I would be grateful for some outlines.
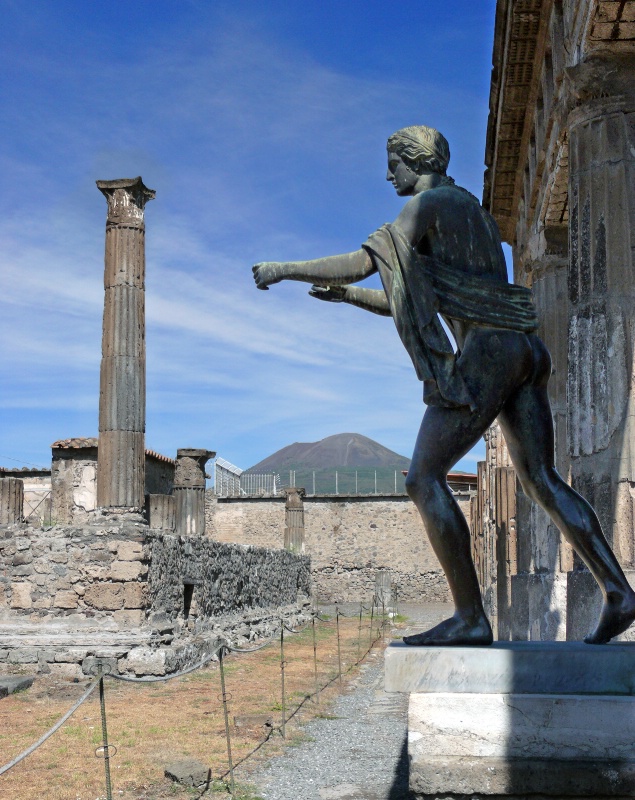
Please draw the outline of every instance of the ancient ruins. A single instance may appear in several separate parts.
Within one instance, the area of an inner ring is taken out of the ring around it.
[[[44,495],[25,512],[25,483],[18,470],[0,474],[0,616],[0,665],[74,677],[89,673],[98,659],[113,671],[164,676],[196,661],[215,648],[221,636],[240,641],[270,633],[282,617],[295,624],[309,606],[311,587],[308,557],[285,550],[220,543],[205,536],[205,464],[215,453],[205,449],[179,448],[175,460],[145,449],[145,203],[156,195],[139,178],[96,182],[108,201],[104,282],[105,288],[99,410],[99,437],[59,440],[52,445],[52,472],[36,471]]]
[[[541,322],[539,333],[552,353],[553,371],[549,388],[556,432],[556,464],[559,471],[595,507],[607,537],[628,575],[635,576],[635,525],[633,495],[635,483],[633,395],[633,234],[635,218],[635,102],[634,3],[524,0],[497,4],[486,162],[484,204],[498,221],[503,239],[513,246],[515,282],[531,287]],[[592,578],[544,515],[516,489],[514,475],[501,435],[495,428],[489,435],[487,459],[479,471],[478,507],[475,511],[474,548],[490,613],[497,619],[499,639],[579,639],[589,631],[602,599]]]

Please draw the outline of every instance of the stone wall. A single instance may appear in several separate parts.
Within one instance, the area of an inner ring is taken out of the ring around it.
[[[310,557],[314,589],[324,601],[359,601],[373,597],[376,570],[391,570],[393,584],[398,586],[398,596],[405,600],[448,601],[448,591],[445,579],[424,531],[423,525],[414,505],[406,495],[370,496],[305,496],[304,501],[304,549]],[[283,497],[257,498],[217,498],[208,491],[206,509],[206,535],[218,541],[243,543],[272,548],[284,547],[285,505]],[[470,492],[456,494],[463,512],[469,517]]]
[[[37,529],[24,524],[0,526],[0,663],[9,667],[36,663],[39,670],[73,676],[89,671],[96,658],[106,659],[112,669],[139,674],[165,674],[197,661],[224,637],[241,644],[255,637],[272,635],[282,616],[291,626],[302,622],[311,591],[309,559],[285,551],[225,544],[198,537],[180,537],[149,529],[141,522]]]

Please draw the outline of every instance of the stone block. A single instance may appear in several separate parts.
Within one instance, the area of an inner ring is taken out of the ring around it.
[[[120,663],[120,668],[122,673],[129,672],[134,672],[137,676],[148,675],[163,676],[169,671],[166,667],[167,654],[165,649],[158,650],[147,647],[138,647],[129,651],[127,658]]]
[[[38,660],[38,652],[36,648],[22,647],[21,648],[10,650],[8,657],[8,662],[13,664],[36,663]]]
[[[113,616],[114,619],[117,624],[122,627],[138,627],[144,620],[145,616],[142,609],[122,609],[114,611]]]
[[[51,677],[55,678],[76,679],[74,678],[80,679],[84,677],[80,664],[74,663],[50,663],[48,666]]]
[[[54,661],[58,663],[79,663],[85,658],[87,653],[86,648],[69,648],[56,651]]]
[[[33,676],[0,676],[0,698],[6,697],[10,694],[28,689],[36,678]]]
[[[51,608],[52,604],[52,598],[48,594],[37,598],[33,603],[33,609],[47,609]]]
[[[24,565],[22,566],[18,566],[13,568],[12,573],[14,577],[27,577],[32,575],[34,571],[32,565]]]
[[[30,564],[33,560],[33,553],[29,550],[17,551],[12,560],[13,566],[20,566]]]
[[[86,604],[94,608],[102,610],[114,610],[122,608],[124,604],[124,587],[122,584],[102,583],[95,583],[87,588],[84,597]]]
[[[133,561],[141,559],[143,555],[143,545],[141,542],[129,541],[120,542],[117,549],[117,556],[120,561]]]
[[[11,594],[11,600],[10,604],[12,608],[28,609],[33,606],[31,595],[34,586],[28,582],[17,582],[12,585]]]
[[[124,607],[127,609],[134,609],[143,608],[146,603],[146,584],[137,582],[125,585],[123,590],[124,602]]]
[[[635,695],[635,643],[614,643],[606,645],[586,645],[580,642],[536,642],[496,642],[488,647],[410,647],[401,643],[391,643],[385,652],[385,685],[387,691],[426,693],[450,692],[463,693],[547,693],[563,695],[582,694]]]
[[[211,780],[211,769],[201,762],[194,759],[187,759],[173,762],[165,767],[164,773],[166,777],[182,785],[195,787],[200,789],[208,784]]]
[[[113,580],[120,581],[134,581],[141,575],[144,570],[144,565],[137,561],[114,561],[111,565],[109,577]],[[148,571],[146,567],[144,571]]]
[[[411,694],[408,721],[408,743],[410,766],[410,787],[418,796],[457,795],[543,795],[562,797],[630,796],[635,790],[635,762],[632,758],[632,742],[635,735],[635,699],[631,697],[469,693]]]
[[[57,608],[70,609],[78,607],[78,596],[74,590],[66,590],[64,591],[58,591],[55,595],[53,602],[53,606]]]

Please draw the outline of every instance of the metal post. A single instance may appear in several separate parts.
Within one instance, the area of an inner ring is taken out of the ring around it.
[[[112,791],[109,759],[110,761],[107,727],[105,703],[105,698],[104,679],[102,673],[99,683],[99,690],[101,713],[102,735],[102,746],[104,757],[105,771],[106,793],[107,800],[112,800]]]
[[[358,633],[357,654],[357,663],[359,663],[360,659],[361,636],[362,618],[363,603],[360,600],[359,619]]]
[[[340,634],[339,617],[340,619],[339,609],[336,604],[336,617],[337,639],[338,659],[338,663],[339,683],[342,684],[342,676],[341,655]]]
[[[316,493],[315,470],[312,474],[313,491],[313,495],[317,494]]]
[[[375,494],[377,494],[377,474],[375,469],[374,476]]]
[[[355,474],[355,493],[358,494],[358,473],[356,469]]]
[[[228,707],[227,702],[228,698],[225,687],[224,664],[224,649],[222,645],[219,654],[220,677],[221,683],[221,697],[223,705],[224,719],[226,738],[230,779],[230,786],[232,794],[234,793],[234,776],[231,746]]]
[[[318,676],[317,657],[317,653],[316,634],[315,627],[316,619],[313,615],[312,622],[313,652],[314,666],[315,692],[316,702],[320,703],[320,698]]]
[[[280,650],[281,685],[282,724],[281,725],[282,738],[286,738],[286,712],[285,689],[285,676],[284,674],[286,662],[284,658],[284,621],[281,619]]]
[[[394,489],[395,495],[397,492],[397,472],[395,469],[394,478]]]
[[[338,487],[338,473],[336,469],[335,474],[335,493],[336,495],[339,494]]]
[[[371,608],[370,630],[369,637],[369,652],[372,648],[373,641],[372,637],[373,635],[372,630],[373,632],[374,615],[375,597],[373,597]]]

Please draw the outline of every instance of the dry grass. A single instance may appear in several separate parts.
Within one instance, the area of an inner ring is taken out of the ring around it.
[[[106,706],[109,742],[118,749],[111,761],[113,798],[135,798],[191,798],[201,794],[172,784],[162,776],[164,767],[172,761],[192,757],[210,766],[214,780],[226,777],[228,763],[218,663],[212,667],[165,683],[135,685],[106,679]],[[312,627],[297,635],[285,634],[285,691],[287,724],[285,741],[280,734],[281,716],[280,641],[250,655],[234,654],[225,658],[226,690],[229,696],[230,732],[234,763],[251,762],[256,751],[259,758],[273,756],[298,735],[297,722],[328,712],[328,704],[339,691],[336,625],[332,622],[316,624],[319,685],[330,687],[320,692],[320,703],[307,698],[315,689]],[[0,796],[19,800],[94,800],[105,797],[104,762],[94,755],[102,740],[99,698],[96,690],[65,725],[34,753],[0,778]],[[6,763],[33,743],[77,700],[86,687],[68,682],[55,683],[41,677],[30,690],[1,700],[0,765]],[[340,619],[341,665],[353,675],[358,655],[358,619]],[[270,715],[275,728],[234,726],[235,715]],[[369,620],[364,617],[359,651],[363,657],[369,645]]]

